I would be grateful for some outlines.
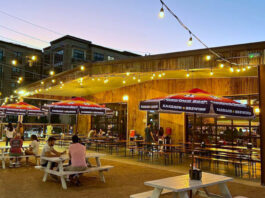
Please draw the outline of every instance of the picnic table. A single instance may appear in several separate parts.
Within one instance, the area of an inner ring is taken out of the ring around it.
[[[163,190],[165,190],[168,192],[172,192],[175,194],[175,198],[178,194],[180,198],[187,198],[189,197],[189,193],[191,190],[193,195],[198,194],[201,196],[205,197],[218,196],[209,192],[208,191],[207,187],[215,185],[219,185],[218,186],[222,195],[222,197],[228,198],[232,198],[232,197],[226,183],[233,180],[232,178],[220,175],[212,174],[203,172],[202,175],[202,179],[200,180],[191,180],[189,179],[189,175],[184,175],[166,178],[152,181],[148,181],[144,183],[145,185],[153,187],[154,189],[152,192],[151,198],[159,198]],[[202,188],[205,191],[200,191],[198,190]]]
[[[6,157],[5,156],[6,152],[4,151],[11,148],[10,146],[1,146],[0,149],[1,153],[0,158],[1,161],[2,159],[2,168],[5,169],[5,158],[8,158]],[[22,149],[29,148],[28,144],[27,146],[25,146],[23,144]]]
[[[65,180],[65,176],[76,174],[86,173],[90,172],[97,171],[99,172],[100,180],[103,182],[105,182],[105,178],[103,172],[104,171],[106,171],[114,167],[112,166],[101,166],[100,157],[105,156],[105,154],[95,153],[90,153],[86,154],[86,156],[87,161],[90,158],[95,158],[96,162],[96,166],[92,166],[83,171],[65,171],[63,165],[64,161],[69,160],[69,159],[68,155],[63,155],[60,157],[41,157],[41,159],[48,161],[47,167],[43,168],[44,172],[43,182],[46,182],[48,174],[50,174],[55,175],[60,177],[62,186],[63,189],[67,189],[67,185]],[[50,169],[53,162],[58,163],[58,165],[59,169],[55,170]]]

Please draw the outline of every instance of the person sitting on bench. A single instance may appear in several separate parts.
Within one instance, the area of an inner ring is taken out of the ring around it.
[[[37,156],[39,153],[39,141],[36,135],[32,135],[31,138],[32,141],[29,146],[29,149],[25,150],[25,154],[28,155],[33,155]],[[26,157],[26,164],[28,164],[28,157]]]
[[[83,171],[87,169],[86,156],[86,150],[85,146],[79,143],[79,139],[77,135],[74,135],[72,138],[72,142],[73,142],[69,147],[69,158],[71,163],[72,164],[64,169],[67,171]],[[80,182],[78,178],[78,175],[70,175],[70,181],[75,184],[80,186]]]
[[[22,159],[18,157],[21,156],[23,154],[22,151],[23,140],[21,138],[20,133],[16,133],[15,137],[14,138],[10,140],[10,146],[11,146],[9,155],[12,156],[16,157],[15,158],[11,158],[10,157],[10,163],[9,167],[14,167],[15,164],[15,167],[19,167],[20,161]],[[14,159],[14,161],[12,164],[11,161],[13,161],[13,159]]]
[[[66,151],[62,152],[59,152],[54,149],[54,145],[56,140],[55,138],[51,136],[51,138],[50,136],[47,142],[44,146],[41,154],[41,157],[59,157],[64,154],[66,153]],[[46,167],[48,165],[48,161],[47,161],[43,159],[42,158],[40,162],[41,166]],[[51,165],[51,169],[54,169],[52,168],[57,167],[57,163],[53,162]]]

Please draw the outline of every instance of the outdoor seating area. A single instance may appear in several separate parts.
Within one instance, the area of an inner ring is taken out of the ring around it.
[[[76,1],[70,0],[62,2],[49,0],[39,3],[38,1],[3,1],[0,10],[0,118],[0,198],[184,198],[265,198],[265,58],[264,23],[265,14],[263,10],[265,3],[260,0],[251,3],[241,0],[227,1],[223,0],[185,1],[165,0],[143,1]]]

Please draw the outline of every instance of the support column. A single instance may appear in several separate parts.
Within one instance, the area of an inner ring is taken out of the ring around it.
[[[259,88],[259,104],[260,112],[259,117],[260,127],[260,131],[261,153],[261,185],[265,186],[265,87],[264,89],[265,81],[265,65],[260,65],[259,67],[258,65],[258,70]]]

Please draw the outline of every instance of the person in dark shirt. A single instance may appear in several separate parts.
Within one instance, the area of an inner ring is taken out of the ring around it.
[[[148,123],[146,128],[145,129],[145,142],[150,143],[154,141],[154,137],[151,129],[151,123]]]

